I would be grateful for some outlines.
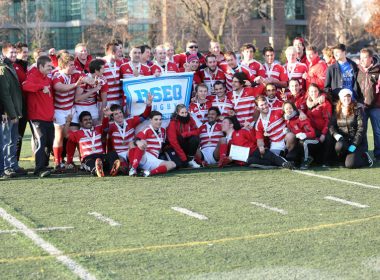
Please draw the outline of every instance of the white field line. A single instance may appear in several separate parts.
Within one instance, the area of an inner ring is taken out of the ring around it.
[[[200,220],[208,220],[208,218],[207,217],[203,215],[192,211],[185,208],[177,207],[171,207],[171,209],[172,209],[183,214],[196,218]]]
[[[285,210],[274,207],[271,207],[267,205],[257,202],[251,202],[251,204],[267,209],[281,214],[283,215],[287,215],[289,213]]]
[[[106,217],[101,214],[97,212],[89,212],[88,214],[95,217],[97,219],[103,222],[107,223],[111,226],[121,226],[121,224],[117,222],[110,218]]]
[[[24,224],[20,221],[8,213],[2,208],[0,208],[0,217],[7,221],[13,226],[19,230],[21,230],[24,235],[30,239],[39,247],[52,256],[54,256],[57,260],[63,264],[77,276],[81,279],[86,280],[96,280],[96,278],[92,275],[84,268],[69,257],[64,255],[63,252],[58,249],[54,246],[37,235],[36,232],[29,228]]]
[[[353,181],[346,180],[332,177],[321,175],[319,175],[303,171],[294,170],[293,172],[295,172],[303,175],[316,177],[329,180],[336,181],[353,185],[361,186],[366,188],[379,189],[380,189],[380,186],[378,186],[370,185]]]
[[[327,196],[323,198],[325,198],[325,199],[334,201],[349,205],[360,208],[367,208],[370,206],[366,205],[365,205],[358,203],[346,200],[331,196]]]
[[[36,231],[47,232],[51,231],[62,230],[62,231],[67,230],[74,229],[74,227],[45,227],[41,228],[37,228],[33,229],[30,230]],[[0,234],[6,234],[22,232],[22,230],[14,229],[12,230],[0,230]]]

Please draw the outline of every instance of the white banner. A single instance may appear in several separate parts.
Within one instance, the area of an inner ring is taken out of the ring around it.
[[[193,73],[186,72],[184,73],[166,74],[159,77],[151,76],[138,77],[127,79],[122,79],[123,85],[123,89],[126,99],[129,112],[132,116],[140,115],[145,109],[145,103],[149,92],[153,95],[153,99],[152,110],[160,111],[163,115],[163,120],[169,120],[177,104],[184,104],[188,107],[190,102],[192,89]]]

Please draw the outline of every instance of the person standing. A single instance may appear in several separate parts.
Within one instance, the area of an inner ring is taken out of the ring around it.
[[[3,118],[2,128],[3,144],[3,158],[0,159],[4,161],[4,174],[8,177],[14,177],[18,175],[25,175],[26,171],[22,168],[19,167],[17,159],[17,144],[19,135],[18,130],[18,126],[19,120],[22,116],[22,95],[17,74],[12,64],[16,61],[17,55],[15,46],[9,43],[5,43],[3,46],[2,51],[3,56],[0,62],[0,90],[1,100],[3,105],[6,118]]]
[[[23,84],[23,90],[27,92],[28,117],[32,128],[34,143],[35,167],[34,174],[42,177],[46,177],[50,175],[50,171],[46,168],[49,164],[49,157],[52,150],[54,135],[54,126],[53,122],[54,116],[54,105],[52,81],[48,76],[51,72],[53,67],[51,60],[48,56],[40,56],[37,60],[37,66],[38,71],[34,71],[28,75],[27,79]]]

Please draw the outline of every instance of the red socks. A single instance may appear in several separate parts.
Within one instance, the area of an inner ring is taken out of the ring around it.
[[[63,148],[62,146],[60,147],[53,147],[54,161],[56,166],[57,165],[62,163],[62,154]]]
[[[167,173],[168,172],[167,167],[163,165],[164,166],[160,166],[150,171],[150,175],[154,175]]]
[[[136,148],[130,149],[130,153],[133,149],[132,155],[133,156],[129,158],[130,162],[132,162],[132,167],[135,169],[137,169],[143,155],[145,151],[141,150],[137,147],[134,147]],[[130,155],[132,154],[128,154]]]

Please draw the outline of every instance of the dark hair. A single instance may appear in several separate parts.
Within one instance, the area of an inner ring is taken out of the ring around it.
[[[305,49],[305,51],[313,51],[315,53],[319,52],[318,51],[317,47],[312,45],[308,45]]]
[[[176,104],[175,110],[172,115],[171,118],[172,119],[176,119],[178,115],[178,113],[181,109],[186,108],[187,110],[187,107],[183,104],[178,104],[177,106]]]
[[[114,42],[110,42],[105,45],[105,53],[109,53],[107,52],[112,51],[112,53],[115,53],[118,46],[118,44],[117,43],[113,41]]]
[[[38,70],[40,65],[44,67],[47,64],[45,63],[51,62],[51,58],[50,60],[49,56],[47,56],[43,55],[43,56],[38,57],[37,62],[37,69],[38,67]]]
[[[202,83],[201,84],[197,84],[195,88],[195,92],[198,92],[198,89],[201,88],[206,88],[208,92],[208,88],[206,84]]]
[[[236,60],[236,54],[232,51],[228,51],[224,53],[224,57],[230,57],[231,56],[235,58]]]
[[[219,80],[218,80],[214,83],[214,87],[213,85],[214,89],[216,85],[221,85],[225,88],[226,87],[224,82],[223,82]]]
[[[238,79],[240,84],[243,85],[245,84],[245,80],[249,80],[248,79],[247,75],[243,72],[237,72],[233,75],[233,79],[234,78]]]
[[[274,86],[276,90],[277,88],[277,86],[273,83],[268,83],[265,85],[265,89],[267,89],[268,86]]]
[[[161,116],[162,118],[162,113],[158,111],[154,110],[152,112],[151,110],[150,117],[149,115],[150,119],[151,119],[156,116]]]
[[[91,74],[94,74],[96,70],[97,71],[100,71],[101,67],[105,65],[105,61],[101,59],[95,59],[91,61],[89,65],[89,69]]]
[[[338,44],[334,46],[333,49],[333,50],[338,49],[336,50],[346,51],[346,46],[343,44]]]
[[[218,107],[214,106],[210,107],[208,110],[208,112],[213,111],[215,111],[217,114],[218,117],[219,115],[220,117],[221,113]]]
[[[250,43],[246,43],[244,44],[243,44],[240,51],[243,52],[245,50],[249,49],[253,49],[254,54],[256,51],[256,49],[254,45]]]
[[[322,91],[318,86],[316,83],[311,83],[308,88],[307,91],[309,91],[310,87],[312,87],[317,88],[319,95],[323,92]]]
[[[139,47],[141,51],[141,53],[144,53],[146,49],[152,50],[150,49],[152,48],[148,45],[143,45],[139,46]]]
[[[299,85],[300,83],[300,82],[296,77],[295,79],[294,77],[290,79],[288,83],[289,85],[291,81],[296,81]]]
[[[16,51],[19,53],[22,52],[22,48],[28,48],[28,45],[25,43],[19,42],[15,44]]]
[[[258,104],[258,102],[261,101],[267,102],[267,100],[265,96],[263,95],[259,95],[259,96],[255,98],[255,102],[257,106]]]
[[[284,108],[286,104],[290,104],[295,112],[298,114],[299,114],[299,110],[298,109],[294,103],[290,101],[285,101],[282,106],[282,110],[284,113]]]
[[[274,52],[274,50],[272,46],[267,46],[263,48],[262,53],[264,56],[266,52]]]
[[[223,119],[224,120],[228,120],[232,125],[233,123],[233,129],[236,130],[240,130],[241,128],[240,122],[238,120],[236,116],[228,116]]]
[[[123,112],[123,109],[121,105],[117,104],[112,104],[110,107],[110,111],[113,112],[119,110],[122,112]]]
[[[373,57],[374,55],[374,51],[372,49],[368,48],[362,48],[360,51],[360,53],[367,53],[369,57]]]
[[[88,111],[82,111],[79,116],[79,121],[82,122],[83,118],[87,116],[90,116],[92,119],[92,116],[90,112]]]
[[[205,58],[206,63],[207,63],[209,58],[215,58],[216,60],[216,56],[213,54],[208,54]]]

